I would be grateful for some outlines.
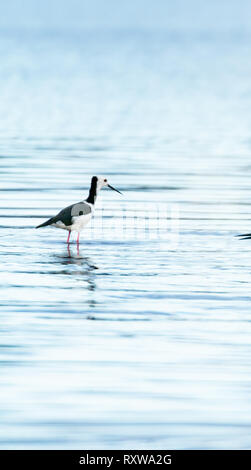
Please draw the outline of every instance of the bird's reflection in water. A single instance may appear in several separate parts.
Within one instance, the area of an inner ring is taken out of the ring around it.
[[[91,291],[96,291],[95,273],[98,267],[94,265],[92,261],[89,257],[83,256],[79,250],[78,244],[73,250],[68,243],[66,250],[63,254],[54,255],[56,259],[64,268],[56,272],[59,274],[62,274],[76,277],[80,280],[83,279],[87,284],[87,289]],[[95,303],[93,299],[91,303],[93,307]],[[71,269],[67,269],[68,266]]]

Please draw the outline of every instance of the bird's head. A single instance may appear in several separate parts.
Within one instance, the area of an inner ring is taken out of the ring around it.
[[[100,177],[94,176],[92,179],[92,185],[96,185],[96,187],[97,191],[101,189],[106,186],[111,189],[121,194],[122,194],[121,192],[112,186],[108,183],[108,179],[104,177]]]

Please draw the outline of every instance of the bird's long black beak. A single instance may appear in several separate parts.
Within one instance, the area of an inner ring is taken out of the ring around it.
[[[110,185],[108,184],[107,186],[111,189],[117,192],[122,195],[122,193],[121,192]]]

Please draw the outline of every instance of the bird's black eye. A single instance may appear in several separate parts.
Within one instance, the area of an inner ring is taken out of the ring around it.
[[[107,179],[104,179],[104,182],[107,182]]]

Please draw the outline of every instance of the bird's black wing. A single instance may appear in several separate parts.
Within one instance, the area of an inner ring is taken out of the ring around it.
[[[58,222],[59,221],[63,222],[65,226],[70,226],[72,223],[72,211],[74,204],[71,205],[61,210],[55,217],[54,223]]]
[[[91,207],[87,204],[84,202],[78,202],[80,203],[73,204],[65,208],[59,212],[56,216],[49,219],[45,222],[36,227],[37,228],[48,226],[60,221],[66,226],[68,226],[72,225],[73,221],[73,217],[78,216],[85,215],[91,212]]]
[[[84,215],[91,213],[91,209],[90,205],[83,201],[80,202],[76,204],[73,204],[71,211],[71,213],[72,217]]]

